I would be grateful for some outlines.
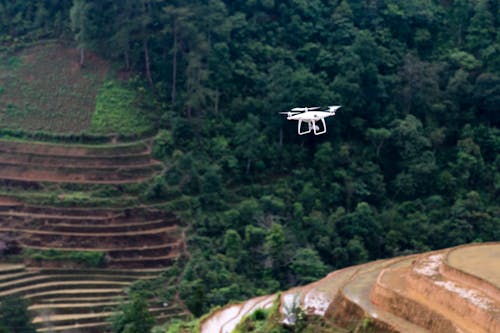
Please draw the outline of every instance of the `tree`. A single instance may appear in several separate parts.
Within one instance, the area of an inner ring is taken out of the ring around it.
[[[285,265],[285,260],[286,256],[285,249],[285,238],[284,229],[282,225],[278,223],[273,223],[266,237],[264,246],[267,257],[270,263],[272,275],[274,278],[283,283],[283,277],[284,273],[283,268]]]
[[[296,251],[291,263],[290,267],[294,274],[298,284],[303,284],[312,282],[322,277],[326,274],[327,270],[326,266],[321,260],[316,250],[309,248],[301,248]]]
[[[423,61],[413,54],[409,53],[404,57],[404,61],[399,73],[402,84],[399,94],[401,105],[406,113],[410,113],[418,115],[425,115],[437,101],[439,94],[438,78],[439,68],[438,64]]]
[[[494,18],[490,10],[488,0],[477,0],[474,9],[474,14],[471,19],[466,38],[466,43],[469,49],[474,52],[478,52],[485,49],[492,44],[495,34]]]
[[[80,54],[80,65],[83,66],[85,59],[85,49],[89,48],[91,44],[92,40],[92,29],[91,25],[92,23],[89,16],[92,6],[91,2],[84,0],[74,0],[73,5],[70,10],[71,28],[75,35],[75,40],[77,41],[78,47]]]
[[[178,55],[179,51],[184,44],[184,40],[193,33],[194,28],[192,19],[194,12],[187,6],[180,6],[168,5],[163,8],[164,17],[168,23],[165,27],[163,32],[171,35],[172,41],[171,51],[172,53],[172,66],[171,73],[172,71],[171,86],[171,103],[173,107],[176,103],[177,93],[178,62]]]
[[[7,296],[3,298],[0,304],[0,332],[2,331],[1,328],[3,326],[6,332],[19,333],[36,333],[35,328],[31,322],[31,319],[28,310],[28,305],[26,300],[15,295],[13,296]]]
[[[113,47],[111,51],[115,54],[119,54],[123,55],[126,70],[131,70],[131,52],[130,48],[133,37],[132,34],[137,28],[133,22],[134,15],[138,10],[135,8],[136,0],[124,0],[117,3],[118,8],[112,21],[113,27],[113,33],[110,39]]]
[[[155,319],[148,309],[148,305],[144,297],[135,293],[129,302],[121,304],[118,311],[110,318],[114,333],[149,333],[155,324]]]

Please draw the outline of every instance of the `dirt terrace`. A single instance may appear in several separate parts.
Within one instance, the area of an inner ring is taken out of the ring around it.
[[[355,331],[369,328],[371,332],[387,332],[484,333],[493,333],[500,332],[500,305],[498,281],[500,274],[499,260],[500,242],[486,244],[470,245],[428,253],[374,262],[337,271],[312,284],[292,289],[282,293],[280,310],[284,323],[292,323],[294,319],[287,311],[295,303],[311,315],[322,316],[327,323],[332,323],[331,329],[335,331]],[[241,319],[256,309],[269,307],[269,300],[276,296],[253,299],[243,303],[230,305],[216,311],[201,322],[201,333],[226,333],[231,331]]]
[[[151,149],[151,142],[147,140],[128,144],[83,146],[74,144],[59,144],[12,141],[0,139],[0,180],[8,181],[68,183],[113,184],[135,183],[146,181],[161,171],[162,167],[161,163],[152,159],[150,155]]]
[[[31,303],[29,309],[38,332],[50,331],[55,332],[102,332],[110,328],[108,320],[118,304],[128,298],[124,288],[129,287],[134,281],[155,278],[162,270],[106,270],[98,269],[82,270],[50,269],[27,267],[23,265],[0,264],[0,298],[13,294],[27,298]],[[169,304],[151,300],[149,304],[151,311],[161,322],[173,316],[186,316],[185,309],[177,304]]]
[[[32,206],[13,206],[8,211],[0,211],[0,233],[7,235],[19,243],[23,247],[43,250],[54,249],[65,251],[83,251],[106,252],[107,267],[138,267],[163,267],[177,258],[183,246],[183,242],[179,228],[179,220],[171,213],[153,209],[141,208],[122,210],[93,210]],[[34,265],[43,263],[32,261],[30,263]]]

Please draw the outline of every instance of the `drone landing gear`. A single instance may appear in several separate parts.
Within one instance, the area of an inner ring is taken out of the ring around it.
[[[316,120],[310,121],[312,122],[307,122],[308,126],[308,130],[302,131],[302,126],[303,120],[299,118],[298,129],[298,134],[301,135],[307,134],[313,131],[315,135],[318,135],[326,133],[326,124],[324,118],[321,118],[322,128],[322,129],[316,124]]]

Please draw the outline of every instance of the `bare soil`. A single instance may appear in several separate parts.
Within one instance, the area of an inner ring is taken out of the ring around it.
[[[0,54],[0,79],[3,83],[4,92],[0,98],[0,118],[4,127],[29,130],[39,130],[64,133],[77,133],[89,128],[95,107],[95,101],[98,90],[107,75],[109,64],[93,54],[89,53],[85,67],[80,67],[78,63],[78,53],[76,49],[66,47],[57,43],[47,43],[23,49],[14,55]],[[15,60],[16,65],[8,65],[7,57]]]
[[[496,289],[500,289],[500,244],[486,244],[484,245],[471,246],[465,247],[461,247],[451,251],[447,257],[447,263],[451,266],[464,272],[470,275],[475,276],[486,281],[490,284],[496,287]]]

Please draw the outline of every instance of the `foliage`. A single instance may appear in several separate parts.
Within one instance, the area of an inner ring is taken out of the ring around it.
[[[149,333],[155,324],[154,316],[149,312],[146,300],[138,294],[133,294],[129,302],[121,304],[118,310],[110,319],[114,333]]]
[[[99,267],[105,264],[105,252],[87,251],[69,251],[52,249],[44,250],[40,249],[24,248],[23,253],[24,256],[31,259],[43,261],[71,261],[85,265],[89,267]]]
[[[92,131],[99,133],[112,133],[128,135],[147,132],[151,128],[151,123],[141,112],[137,105],[137,96],[133,89],[116,81],[106,81],[100,88],[96,100],[95,111],[92,118]]]
[[[174,320],[172,321],[165,325],[164,324],[165,328],[162,327],[157,329],[153,330],[153,333],[192,333],[199,332],[199,329],[197,320],[190,322],[186,322],[178,320]]]
[[[26,300],[17,296],[7,296],[2,298],[0,305],[0,332],[21,333],[34,333],[36,332],[35,328],[31,322],[31,319],[28,310],[28,305]]]

